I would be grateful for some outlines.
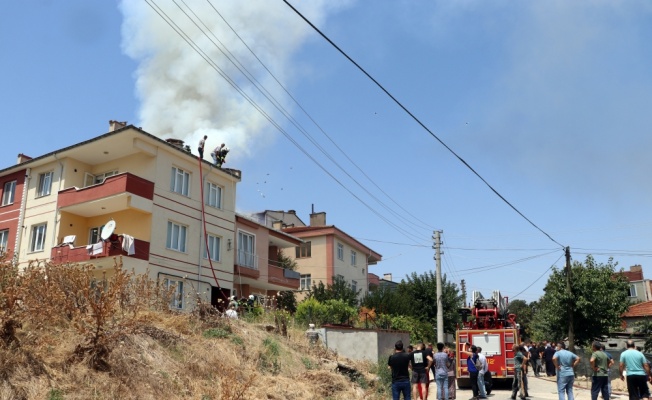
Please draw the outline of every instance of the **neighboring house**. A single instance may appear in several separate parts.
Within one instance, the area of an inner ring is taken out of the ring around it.
[[[258,220],[279,227],[284,227],[283,232],[293,235],[304,241],[296,247],[284,249],[284,254],[296,260],[301,275],[300,292],[307,292],[312,286],[322,282],[326,285],[332,283],[335,276],[340,276],[359,293],[360,299],[368,292],[368,265],[374,265],[382,259],[381,255],[369,248],[334,225],[326,225],[326,213],[310,213],[310,226],[305,226],[294,212],[265,211],[254,215]],[[275,219],[282,216],[284,219]]]
[[[652,300],[652,281],[649,279],[644,279],[642,265],[635,265],[630,267],[629,271],[624,271],[617,273],[626,277],[629,282],[628,294],[630,302],[634,303],[650,301]]]
[[[392,290],[398,287],[398,283],[392,280],[392,274],[388,273],[384,274],[382,279],[377,275],[372,273],[368,273],[368,279],[369,291],[374,291],[374,290],[387,288]]]
[[[24,213],[20,212],[24,209],[25,196],[24,185],[26,176],[29,172],[24,168],[17,168],[16,170],[0,175],[0,257],[4,257],[5,260],[11,260],[15,255],[15,249],[19,248],[21,237],[19,227],[24,225],[22,224]],[[21,154],[18,157],[18,165],[29,158]]]
[[[298,290],[300,283],[300,276],[298,272],[283,268],[279,260],[279,251],[283,248],[299,246],[302,240],[281,231],[268,227],[242,215],[236,214],[235,256],[234,283],[234,294],[240,297],[247,297],[252,294],[262,301],[277,295],[279,291]]]
[[[0,230],[7,233],[7,245],[15,243],[14,257],[21,267],[34,260],[50,260],[57,263],[73,262],[94,263],[99,277],[111,274],[115,256],[122,256],[123,268],[141,273],[147,272],[165,285],[177,287],[171,306],[178,309],[190,309],[194,303],[187,296],[197,292],[216,305],[218,298],[230,295],[233,285],[233,256],[225,243],[234,238],[236,185],[240,180],[240,171],[218,168],[207,162],[201,163],[204,175],[200,176],[200,164],[197,157],[183,150],[179,141],[164,141],[136,127],[110,120],[110,132],[32,159],[22,157],[17,165],[0,170],[0,180],[6,188],[8,183],[16,181],[13,202],[0,209]],[[208,233],[210,260],[207,255],[204,237],[204,225]],[[202,212],[202,184],[204,189],[205,212]]]
[[[635,332],[637,323],[643,321],[648,320],[652,320],[652,301],[647,301],[640,303],[631,305],[628,310],[621,316],[623,321],[623,327],[626,332]]]

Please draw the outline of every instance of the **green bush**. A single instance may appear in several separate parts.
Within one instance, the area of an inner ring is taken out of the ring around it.
[[[220,328],[212,328],[203,332],[202,336],[205,338],[225,338],[229,336],[230,332],[224,329]]]
[[[316,325],[322,325],[324,322],[327,314],[326,307],[314,298],[308,298],[298,304],[295,316],[296,322],[300,325],[307,327],[308,324],[313,323]]]
[[[347,324],[353,320],[357,318],[358,312],[356,308],[349,305],[343,300],[328,300],[322,305],[325,307],[326,317],[326,323],[341,324]]]

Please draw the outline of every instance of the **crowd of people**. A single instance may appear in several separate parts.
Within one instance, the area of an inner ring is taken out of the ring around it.
[[[402,392],[404,399],[427,399],[430,381],[429,374],[431,370],[437,386],[437,400],[456,399],[455,351],[439,342],[434,353],[431,344],[417,344],[414,348],[410,345],[404,350],[403,343],[400,341],[395,344],[395,353],[389,358],[388,365],[392,372],[392,395],[394,400],[399,400]],[[528,372],[530,367],[535,377],[543,376],[554,377],[557,383],[559,400],[574,400],[573,387],[575,376],[575,369],[581,360],[579,356],[568,350],[564,342],[552,342],[544,341],[540,343],[522,343],[513,345],[514,377],[511,395],[511,400],[516,400],[517,395],[521,400],[528,398]],[[629,400],[651,400],[647,382],[652,383],[652,372],[650,363],[640,351],[636,350],[634,341],[627,340],[627,350],[620,355],[619,368],[619,377],[627,382]],[[473,400],[484,399],[491,393],[492,385],[491,374],[486,356],[482,353],[482,349],[467,342],[463,346],[459,357],[465,357],[470,378]],[[591,382],[591,400],[597,400],[600,395],[605,400],[609,400],[611,396],[610,370],[615,363],[613,358],[601,343],[596,341],[592,344],[590,360]]]
[[[427,399],[430,388],[430,373],[435,378],[437,399],[456,399],[455,362],[455,351],[441,343],[436,343],[436,353],[432,344],[419,343],[414,346],[409,345],[405,349],[402,341],[396,341],[395,346],[395,352],[389,358],[387,367],[391,369],[392,379],[392,396],[393,400],[399,400],[402,394],[405,400],[418,399],[423,400]]]

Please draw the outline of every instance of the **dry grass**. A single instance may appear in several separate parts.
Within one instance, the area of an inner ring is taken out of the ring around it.
[[[49,280],[34,268],[18,276],[5,265],[0,265],[0,400],[45,399],[199,399],[203,400],[294,399],[374,399],[372,390],[363,390],[360,385],[367,387],[365,382],[354,382],[335,371],[337,357],[319,345],[309,345],[303,331],[293,327],[291,321],[272,312],[262,317],[262,324],[222,318],[216,313],[175,314],[167,311],[165,297],[153,283],[119,270],[103,292],[86,289],[93,268],[59,269],[48,265]],[[369,365],[345,360],[366,375]],[[271,332],[267,329],[268,324],[277,328]]]

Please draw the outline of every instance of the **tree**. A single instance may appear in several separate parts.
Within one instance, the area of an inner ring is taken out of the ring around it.
[[[508,312],[516,315],[516,320],[523,329],[525,333],[525,338],[529,338],[531,334],[531,322],[533,318],[533,303],[528,304],[525,300],[516,299],[511,301],[508,306]]]
[[[575,345],[587,345],[594,339],[603,335],[608,335],[610,330],[618,328],[621,323],[621,314],[625,312],[629,305],[627,295],[629,286],[625,277],[621,274],[615,274],[616,265],[611,258],[606,264],[596,262],[590,254],[583,263],[575,261],[571,268],[571,297],[569,297],[566,288],[566,275],[565,271],[554,268],[545,287],[545,293],[539,302],[532,326],[534,337],[538,339],[558,340],[567,337],[569,319],[568,308],[569,303],[573,308],[575,341]]]
[[[295,271],[297,270],[298,265],[296,261],[290,257],[285,255],[281,249],[279,249],[277,253],[277,259],[276,263],[279,267],[290,270]]]
[[[366,296],[362,303],[365,307],[375,309],[377,313],[396,316],[409,316],[436,326],[437,310],[436,281],[434,272],[427,272],[420,275],[412,273],[394,289],[380,288]],[[442,297],[444,313],[444,331],[453,333],[460,318],[458,310],[464,303],[456,284],[447,281],[445,274],[442,278]]]
[[[288,311],[290,314],[294,314],[297,309],[297,303],[295,293],[291,291],[282,291],[278,292],[277,299],[277,308]]]
[[[640,334],[644,334],[647,339],[644,345],[645,352],[652,352],[652,320],[648,319],[644,319],[646,320],[641,321],[636,324],[635,331]]]
[[[339,276],[333,277],[333,282],[326,285],[320,281],[317,285],[313,284],[312,288],[308,291],[308,297],[316,299],[319,303],[324,303],[328,300],[341,300],[348,305],[352,307],[357,307],[358,303],[358,295],[361,290],[354,290],[350,284],[345,281],[343,277]]]

